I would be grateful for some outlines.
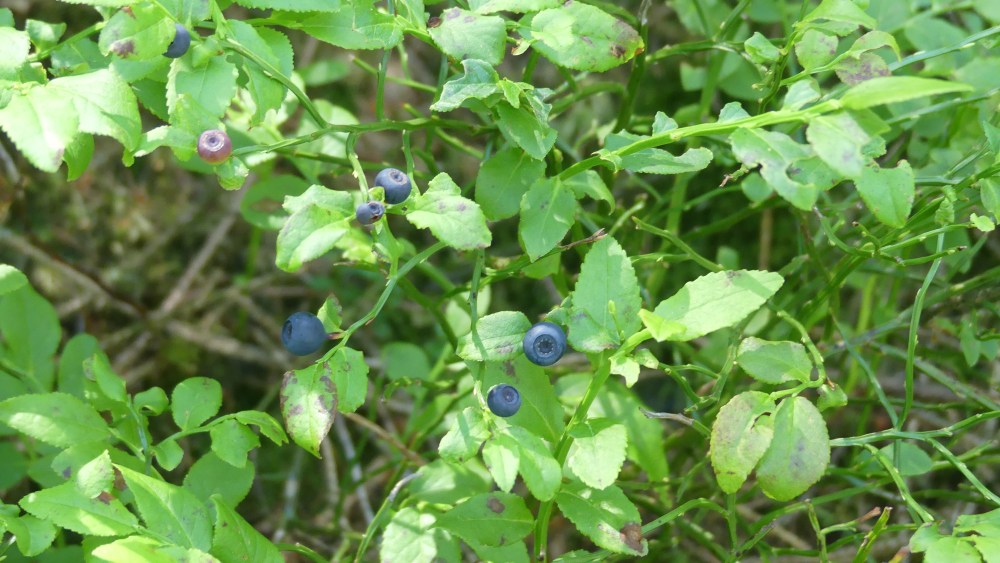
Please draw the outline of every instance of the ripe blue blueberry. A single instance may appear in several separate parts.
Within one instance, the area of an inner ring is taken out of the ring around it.
[[[182,56],[188,51],[191,41],[190,34],[186,28],[179,23],[175,24],[176,31],[175,36],[164,54],[164,56],[171,58],[178,58]]]
[[[525,335],[523,341],[523,351],[528,360],[540,366],[548,366],[553,364],[561,358],[566,350],[567,340],[564,331],[557,325],[550,322],[541,322],[532,326]]]
[[[356,209],[356,219],[363,225],[370,225],[376,222],[384,215],[385,211],[384,205],[378,201],[371,201],[360,204]]]
[[[296,312],[289,316],[283,326],[281,334],[282,343],[289,352],[298,356],[310,355],[320,349],[329,338],[321,320],[316,316],[307,312]]]
[[[510,417],[517,413],[521,405],[521,398],[519,393],[515,387],[507,384],[499,384],[490,389],[487,396],[487,404],[490,410],[496,415],[502,417]]]
[[[403,172],[394,168],[387,168],[380,171],[375,177],[374,184],[384,189],[386,203],[393,204],[399,204],[406,200],[410,195],[412,188],[412,184],[408,176]]]

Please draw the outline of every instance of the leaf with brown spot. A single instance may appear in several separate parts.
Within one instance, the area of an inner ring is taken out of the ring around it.
[[[319,445],[329,432],[335,417],[338,399],[336,389],[328,386],[322,379],[329,379],[332,374],[329,364],[315,364],[304,369],[286,373],[280,391],[281,409],[287,431],[296,443],[319,458]]]

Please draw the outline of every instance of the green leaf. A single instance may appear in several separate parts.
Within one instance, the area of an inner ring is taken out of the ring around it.
[[[183,458],[184,452],[174,439],[167,438],[152,448],[159,465],[166,470],[171,471],[179,465]]]
[[[21,481],[27,474],[28,466],[28,462],[27,458],[16,442],[10,441],[6,442],[0,442],[0,490],[7,490]]]
[[[436,519],[432,513],[418,511],[416,508],[408,507],[400,510],[394,514],[385,529],[379,551],[380,561],[393,562],[433,563],[458,563],[462,560],[458,543],[445,530],[435,527]]]
[[[518,236],[522,246],[532,261],[536,261],[558,245],[574,223],[579,207],[572,191],[558,178],[548,178],[534,183],[520,201],[520,220],[518,230]]]
[[[467,540],[466,542],[483,562],[490,561],[510,563],[529,563],[529,558],[526,545],[523,541],[519,541],[508,543],[501,547],[488,546],[477,542]]]
[[[475,456],[483,442],[489,437],[490,433],[485,421],[483,409],[475,407],[466,407],[455,419],[453,426],[442,438],[439,444],[438,451],[443,458],[454,462],[463,462]]]
[[[221,386],[217,380],[203,377],[193,377],[183,381],[174,388],[171,401],[172,417],[177,426],[183,430],[189,430],[199,426],[218,412],[222,401],[222,391]]]
[[[564,430],[564,412],[556,396],[545,369],[531,362],[524,356],[519,354],[514,360],[500,363],[488,363],[483,377],[482,386],[484,392],[495,385],[504,383],[514,385],[520,392],[522,404],[517,413],[506,419],[510,423],[524,428],[544,439],[554,443],[558,441]]]
[[[866,166],[859,177],[855,179],[855,185],[866,205],[880,222],[890,226],[900,228],[904,226],[911,211],[915,195],[915,176],[908,162],[902,159],[894,169],[882,169],[876,163]]]
[[[877,26],[876,20],[870,16],[852,0],[823,0],[820,5],[804,17],[796,26],[801,26],[821,20],[851,24],[855,26],[860,26],[871,29]]]
[[[557,132],[550,126],[547,120],[547,116],[540,116],[530,108],[522,104],[517,109],[508,103],[503,102],[496,105],[497,117],[497,125],[501,133],[509,142],[517,145],[523,149],[527,155],[537,160],[544,160],[546,156],[552,149],[558,136]]]
[[[287,442],[287,437],[280,425],[271,415],[260,411],[248,410],[234,413],[233,417],[242,424],[257,426],[261,433],[277,445],[281,445]]]
[[[972,538],[944,537],[930,545],[925,554],[924,560],[931,563],[938,562],[961,563],[979,563],[982,561],[980,555],[970,540]]]
[[[915,444],[907,442],[901,442],[885,446],[878,451],[891,461],[902,477],[913,477],[929,473],[933,468],[933,461],[928,454]],[[866,450],[860,459],[867,460],[862,467],[866,471],[885,475],[885,470],[879,461]]]
[[[128,398],[125,381],[114,372],[107,357],[102,351],[98,350],[91,357],[84,360],[83,365],[84,373],[87,378],[96,382],[97,387],[101,394],[115,402],[125,404]]]
[[[286,428],[294,442],[319,458],[319,446],[328,433],[333,423],[337,408],[338,392],[333,380],[333,373],[328,363],[312,365],[304,369],[286,372],[280,392],[280,405]]]
[[[686,327],[679,322],[667,320],[648,310],[644,309],[640,309],[639,316],[644,327],[649,330],[651,335],[656,341],[661,342],[675,339],[682,336],[686,332]]]
[[[210,506],[212,495],[218,495],[227,506],[236,507],[249,493],[254,479],[255,469],[254,464],[250,463],[240,468],[224,461],[211,451],[196,460],[184,477],[183,487],[191,492],[207,506]]]
[[[354,217],[353,200],[348,192],[330,190],[314,184],[300,196],[285,198],[284,209],[291,214],[279,233],[277,242],[276,265],[284,271],[296,271],[304,263],[320,257],[330,250],[350,229],[350,220]]]
[[[71,99],[62,92],[49,87],[35,86],[16,90],[7,105],[0,110],[0,127],[31,164],[45,172],[56,172],[62,161],[63,155],[79,131],[79,115]]]
[[[137,101],[132,89],[119,75],[108,69],[104,69],[86,74],[55,79],[48,86],[72,101],[79,115],[79,130],[88,133],[109,136],[120,142],[127,151],[134,151],[138,146],[142,131],[142,126],[138,110]]]
[[[80,493],[75,484],[71,482],[26,495],[20,502],[21,507],[27,512],[43,520],[47,520],[60,527],[82,534],[96,536],[121,536],[135,533],[138,526],[138,520],[119,500],[110,495],[92,499]]]
[[[806,133],[807,139],[818,155],[830,168],[845,177],[855,178],[861,175],[865,166],[871,160],[862,154],[862,149],[871,139],[867,134],[850,115],[844,112],[819,116],[810,120]]]
[[[830,449],[827,425],[814,405],[802,396],[784,399],[774,415],[773,438],[757,469],[757,480],[766,495],[778,501],[791,500],[804,492],[822,477],[830,460]]]
[[[661,422],[642,415],[642,409],[647,407],[636,397],[636,393],[629,390],[619,382],[609,380],[598,395],[592,408],[588,414],[595,417],[603,417],[618,421],[625,425],[627,433],[626,457],[639,465],[649,476],[651,482],[662,480],[668,476],[668,465],[664,453],[663,426]],[[589,382],[589,374],[584,378]]]
[[[461,196],[461,190],[447,173],[440,173],[429,182],[427,190],[413,198],[406,216],[411,223],[419,228],[430,229],[436,238],[454,248],[461,250],[470,250],[488,247],[493,240],[484,215],[478,204]]]
[[[489,546],[502,546],[515,542],[528,535],[534,524],[534,520],[521,497],[510,493],[494,492],[476,495],[460,503],[437,519],[437,525],[460,537],[465,540],[479,543]]]
[[[804,33],[799,41],[795,44],[794,48],[797,59],[806,71],[811,71],[829,63],[836,57],[839,40],[835,35],[830,35],[814,29],[809,29]]]
[[[787,341],[772,342],[759,339],[755,337],[750,337],[743,340],[739,347],[736,360],[740,367],[751,376],[761,382],[775,385],[790,381],[796,381],[804,383],[810,380],[813,365],[804,347],[799,343]]]
[[[471,59],[479,59],[493,66],[499,65],[503,58],[506,39],[506,26],[502,17],[481,15],[458,8],[450,8],[441,12],[439,25],[432,27],[428,30],[431,36],[445,54],[456,60]]]
[[[531,323],[523,313],[512,311],[502,311],[477,319],[476,330],[478,342],[471,332],[461,337],[456,352],[461,358],[472,361],[500,361],[513,359],[521,353],[521,343],[527,330],[531,327]]]
[[[648,552],[648,545],[646,539],[642,537],[640,515],[638,510],[618,487],[610,486],[602,490],[591,489],[579,482],[569,482],[556,496],[556,502],[563,515],[572,522],[579,531],[590,539],[598,546],[611,552],[644,557]]]
[[[236,0],[236,3],[249,8],[297,11],[335,12],[341,9],[341,0]]]
[[[778,291],[785,280],[778,274],[772,272],[739,270],[716,272],[704,275],[686,284],[676,294],[660,303],[653,312],[664,320],[678,322],[687,328],[683,333],[669,340],[687,341],[720,329],[734,326],[756,310]]]
[[[628,24],[592,5],[570,1],[559,7],[542,11],[529,18],[518,27],[521,34],[539,52],[558,66],[577,70],[602,72],[625,63],[644,48],[644,43],[638,33]]]
[[[641,305],[638,282],[632,265],[626,253],[614,238],[608,236],[595,243],[587,254],[581,267],[581,272],[572,295],[572,308],[569,321],[569,340],[573,347],[580,351],[597,352],[616,347],[627,338],[637,331],[640,325],[638,313]]]
[[[365,49],[389,49],[396,46],[402,40],[402,28],[393,16],[381,12],[376,8],[374,0],[354,0],[345,4],[335,11],[310,14],[274,12],[270,19],[279,25],[300,30],[322,41],[350,50]],[[288,9],[291,2],[282,7]]]
[[[425,502],[439,504],[453,504],[461,500],[477,494],[489,492],[491,488],[489,476],[479,462],[473,458],[463,464],[458,464],[439,459],[421,467],[417,470],[415,479],[408,485],[407,489],[411,498]]]
[[[0,295],[12,292],[28,284],[27,277],[15,267],[5,264],[0,264]]]
[[[277,548],[218,496],[213,496],[211,500],[214,504],[216,516],[215,531],[211,547],[210,553],[223,561],[251,561],[263,563],[284,563],[285,560]]]
[[[613,484],[617,478],[626,457],[627,439],[625,426],[616,423],[610,419],[591,419],[575,426],[570,430],[570,434],[574,439],[567,458],[568,467],[583,483],[594,489],[604,489]]]
[[[5,530],[15,537],[19,550],[22,555],[29,557],[37,556],[48,550],[55,538],[56,532],[55,526],[50,522],[28,515],[17,517],[0,513],[0,533]]]
[[[836,74],[845,85],[853,86],[876,79],[890,76],[891,71],[883,58],[876,54],[870,53],[864,53],[856,58],[848,57],[841,60],[835,65]]]
[[[340,412],[345,413],[354,412],[364,403],[368,389],[368,366],[361,352],[347,347],[342,347],[324,364],[329,366],[333,373],[333,379],[337,395],[337,407]]]
[[[28,33],[7,27],[0,27],[0,78],[5,78],[16,79],[18,70],[23,65],[28,61],[28,56],[30,48]]]
[[[761,166],[760,174],[773,189],[783,198],[802,210],[810,211],[815,204],[819,190],[814,186],[794,181],[789,175],[789,168],[794,164],[809,157],[810,153],[807,147],[799,144],[786,134],[758,129],[741,128],[733,132],[730,139],[735,156],[745,165],[751,168]]]
[[[511,12],[520,13],[533,12],[551,8],[556,8],[563,4],[563,0],[470,0],[469,7],[478,13],[486,14],[500,12]]]
[[[751,472],[767,451],[773,437],[773,419],[768,415],[776,409],[775,403],[764,392],[748,391],[735,396],[721,408],[713,425],[710,441],[710,458],[720,489],[729,494],[737,492]]]
[[[620,157],[619,168],[641,173],[669,175],[696,172],[704,169],[710,164],[713,158],[713,153],[707,148],[700,147],[689,149],[680,156],[675,156],[666,150],[655,148],[645,149]],[[605,141],[604,151],[614,151],[649,137],[631,134],[626,132],[608,135]]]
[[[463,74],[450,80],[444,84],[439,99],[430,106],[431,110],[439,112],[448,112],[464,105],[467,100],[484,100],[500,92],[499,77],[493,66],[483,60],[467,59],[461,62],[464,70]]]
[[[84,442],[103,441],[110,437],[110,429],[94,408],[74,396],[63,393],[21,395],[0,402],[0,422],[5,424],[26,435],[51,445],[65,448]]]
[[[181,561],[197,561],[201,563],[210,563],[219,562],[214,557],[200,550],[162,543],[154,539],[143,536],[131,536],[106,544],[100,545],[92,551],[93,556],[109,563],[131,563],[135,561],[142,561],[146,563],[175,563]]]
[[[157,7],[149,3],[138,3],[116,12],[107,22],[101,31],[98,43],[103,54],[112,53],[120,58],[140,61],[161,58],[176,34],[175,24],[169,19],[163,17],[163,12]]]
[[[744,42],[744,48],[754,63],[761,64],[772,63],[778,61],[781,53],[779,48],[774,45],[767,37],[756,31],[751,37]]]
[[[61,338],[61,327],[55,308],[28,284],[15,291],[8,293],[0,299],[0,325],[3,329],[3,341],[0,345],[0,351],[7,361],[19,368],[38,383],[39,387],[47,389],[52,387],[55,368],[53,359]]]
[[[215,120],[222,117],[236,93],[238,72],[236,66],[227,60],[225,56],[220,55],[210,58],[204,65],[196,66],[192,57],[177,58],[171,65],[166,91],[168,108],[173,125],[178,112],[178,100],[183,95],[188,96],[198,109],[204,112],[204,118]],[[201,130],[190,131],[196,134],[201,134]]]
[[[481,165],[476,182],[475,199],[489,220],[499,220],[511,217],[517,214],[522,202],[522,198],[535,183],[543,177],[545,165],[542,161],[532,158],[523,152],[513,147],[508,147],[499,151]]]
[[[122,466],[116,465],[129,489],[134,495],[136,505],[147,527],[178,545],[207,551],[212,545],[212,527],[206,507],[192,493],[187,490]]]
[[[561,486],[562,472],[559,464],[553,456],[548,446],[535,434],[518,426],[510,426],[502,432],[507,435],[519,446],[519,471],[528,489],[535,498],[542,501],[547,501],[552,499]]]
[[[210,16],[209,0],[159,0],[162,5],[173,15],[176,17],[178,22],[187,25],[193,24],[209,18]]]
[[[106,449],[98,456],[79,468],[72,477],[79,491],[88,498],[98,497],[101,493],[109,490],[113,484],[114,478],[112,463],[109,453]]]
[[[244,22],[234,19],[229,21],[229,27],[235,40],[262,60],[267,65],[260,65],[245,58],[234,51],[230,52],[230,57],[237,62],[247,80],[245,87],[253,102],[253,113],[250,119],[250,125],[257,125],[262,123],[268,111],[279,109],[286,95],[286,87],[270,75],[272,68],[286,76],[290,76],[292,72],[292,50],[287,38],[280,33],[266,28],[258,29]]]
[[[233,419],[228,419],[223,422],[212,427],[210,431],[212,442],[211,448],[221,459],[237,467],[242,467],[246,465],[248,453],[254,448],[259,447],[260,443],[256,434],[245,426]]]
[[[514,485],[520,464],[520,447],[509,434],[496,434],[483,445],[483,459],[498,488],[505,492],[510,492]]]
[[[892,76],[871,79],[852,87],[844,94],[840,100],[843,107],[849,109],[860,109],[949,93],[960,92],[968,92],[974,90],[971,86],[956,82],[909,76]]]
[[[588,197],[597,201],[603,201],[607,202],[613,211],[616,205],[612,194],[598,173],[593,170],[588,170],[583,173],[574,176],[563,181],[563,184],[571,190],[577,199]]]

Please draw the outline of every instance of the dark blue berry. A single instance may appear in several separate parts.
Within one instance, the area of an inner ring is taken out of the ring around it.
[[[491,388],[487,396],[487,404],[490,410],[496,415],[502,417],[510,417],[517,413],[521,405],[521,398],[519,393],[515,387],[507,384],[500,384]]]
[[[316,316],[307,312],[297,312],[290,315],[283,325],[281,335],[282,343],[289,352],[298,356],[310,355],[320,349],[329,338],[321,320]]]
[[[528,360],[540,366],[548,366],[557,362],[563,355],[566,349],[567,341],[564,331],[557,325],[550,322],[541,322],[532,326],[525,335],[523,341],[523,351]]]
[[[164,54],[164,56],[171,58],[178,58],[182,56],[188,51],[191,41],[190,33],[186,28],[179,23],[175,24],[176,31],[175,36]]]
[[[408,176],[403,172],[394,168],[387,168],[380,171],[375,177],[374,184],[384,189],[386,203],[393,204],[399,204],[406,200],[410,195],[412,188],[412,184]]]
[[[384,215],[385,211],[384,205],[380,202],[376,201],[370,201],[360,204],[356,209],[356,219],[363,225],[370,225],[376,222]]]

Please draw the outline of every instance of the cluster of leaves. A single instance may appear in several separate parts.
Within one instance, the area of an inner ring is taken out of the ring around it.
[[[649,555],[656,530],[670,523],[721,559],[776,551],[763,540],[784,503],[799,497],[827,475],[833,446],[862,452],[844,463],[896,487],[911,518],[904,531],[938,520],[905,482],[947,467],[959,470],[982,504],[1000,501],[939,439],[1000,416],[996,400],[973,396],[984,381],[956,382],[916,356],[923,308],[966,296],[973,302],[959,326],[943,321],[941,330],[957,336],[967,366],[998,357],[996,334],[978,329],[999,313],[971,293],[1000,279],[997,269],[972,269],[1000,215],[1000,131],[995,113],[999,85],[979,76],[1000,66],[998,57],[970,60],[964,52],[996,41],[1000,15],[988,0],[962,6],[962,28],[898,3],[833,0],[800,4],[678,0],[670,3],[684,28],[707,39],[651,51],[648,1],[638,16],[597,1],[473,0],[443,7],[419,0],[235,0],[80,0],[97,8],[100,21],[63,40],[66,26],[29,20],[19,31],[10,12],[0,11],[0,127],[28,162],[43,171],[80,177],[94,153],[94,134],[120,142],[125,166],[164,146],[185,166],[216,174],[223,188],[240,189],[252,170],[261,177],[245,190],[242,215],[259,229],[276,231],[275,267],[294,273],[334,256],[385,275],[385,287],[370,310],[349,325],[335,296],[318,313],[338,342],[308,367],[288,371],[280,385],[281,411],[290,440],[317,457],[338,413],[353,413],[369,400],[370,366],[350,338],[385,313],[395,289],[403,286],[440,324],[429,341],[381,348],[387,387],[412,401],[411,442],[441,456],[398,481],[407,488],[400,509],[392,492],[358,543],[357,558],[380,536],[379,555],[386,561],[460,560],[463,545],[485,561],[545,560],[555,510],[599,550],[573,550],[563,561]],[[168,396],[157,387],[130,396],[91,337],[74,337],[62,348],[57,379],[53,361],[61,339],[53,311],[14,269],[0,277],[0,327],[4,340],[0,420],[39,447],[25,473],[41,488],[3,509],[1,522],[28,557],[48,549],[59,528],[82,534],[85,553],[114,562],[152,553],[170,561],[194,557],[276,559],[279,551],[234,511],[254,476],[246,454],[261,444],[251,425],[279,445],[287,435],[268,414],[250,410],[217,417],[222,392],[212,379],[186,379]],[[346,50],[383,50],[372,123],[307,93],[325,82],[322,70],[295,68],[293,42],[280,28]],[[517,300],[491,297],[511,278],[549,281],[559,296],[545,318],[566,328],[576,362],[548,372],[524,359],[519,343],[532,322]],[[367,169],[356,150],[359,137],[401,130],[401,154],[386,158],[414,178],[415,194],[366,231],[353,221],[355,204],[385,196],[367,185]],[[777,273],[763,257],[754,270],[726,243],[706,257],[704,239],[759,213],[805,234]],[[917,367],[980,410],[944,429],[908,434]],[[953,537],[922,527],[910,544],[940,558],[991,552],[997,529],[988,514],[957,521]],[[705,68],[680,66],[681,89],[702,97],[670,116],[640,88],[647,65],[710,50]],[[637,383],[669,376],[684,397],[683,413],[665,413],[688,427],[683,438],[665,440],[661,424],[643,415]],[[407,37],[442,53],[437,87],[389,74],[390,54],[408,57]],[[887,509],[866,538],[859,518],[821,528],[813,503],[798,503],[787,511],[807,510],[824,560],[828,533],[852,531],[839,545],[858,544],[862,560],[886,526]],[[823,411],[884,408],[891,429],[852,428],[833,441]],[[904,397],[889,399],[861,347],[870,344],[905,364]],[[384,88],[389,79],[433,97],[409,119],[386,119]],[[207,431],[212,450],[193,464],[182,486],[168,484],[154,469],[174,470],[184,455],[177,439]],[[224,128],[234,140],[233,157],[210,168],[193,158],[198,134]],[[512,418],[492,416],[484,392],[497,383],[516,384],[525,404]],[[470,186],[435,162],[434,142],[473,157],[479,170]],[[737,503],[758,498],[749,481],[780,507],[760,522],[738,522]],[[591,96],[618,93],[616,116],[599,125],[587,116]],[[196,31],[190,52],[176,60],[162,57],[178,23]],[[456,284],[432,262],[449,248],[472,272]],[[180,431],[159,441],[150,436],[148,418],[169,411]],[[913,303],[902,311],[878,306],[878,280],[892,277],[892,297]],[[722,515],[731,545],[724,549],[700,523],[712,512]],[[849,319],[839,293],[863,287],[859,319]],[[408,281],[413,272],[423,272],[443,290],[429,299]],[[694,460],[682,469],[667,462],[668,445],[686,447]],[[629,64],[627,86],[592,77]],[[712,220],[683,233],[680,216],[689,210]],[[526,61],[520,80],[511,79],[507,46]],[[688,199],[688,184],[721,171],[701,195]],[[326,176],[345,172],[358,184],[329,188]],[[880,340],[907,328],[905,351]],[[778,21],[787,27],[781,42],[762,34]],[[541,65],[564,84],[542,88]],[[421,347],[444,349],[431,370]],[[517,217],[516,240],[503,239],[506,220]],[[717,87],[735,101],[712,110]],[[941,468],[909,439],[935,448]],[[710,461],[714,481],[694,484]],[[844,350],[852,363],[827,365]],[[145,129],[140,112],[163,123]],[[415,134],[427,135],[426,148],[415,147]],[[691,511],[699,523],[681,524]]]

